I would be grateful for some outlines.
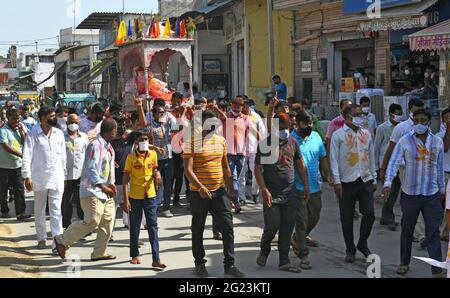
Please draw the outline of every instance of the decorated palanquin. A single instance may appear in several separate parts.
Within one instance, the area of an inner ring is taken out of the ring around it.
[[[128,30],[123,28],[124,24],[123,21],[118,29],[116,43],[119,47],[119,56],[120,78],[123,98],[125,108],[128,100],[130,106],[132,97],[139,97],[152,100],[159,98],[164,99],[167,103],[171,102],[173,91],[169,90],[168,85],[169,80],[168,75],[168,69],[171,56],[178,53],[182,56],[181,63],[185,63],[188,73],[184,76],[190,78],[188,82],[191,89],[191,97],[183,99],[186,102],[193,102],[192,81],[192,55],[191,51],[192,36],[195,31],[195,24],[189,25],[189,33],[187,32],[185,22],[178,19],[175,32],[170,30],[170,22],[166,20],[166,26],[162,27],[158,22],[153,19],[147,30],[143,30],[147,33],[143,33],[142,29],[133,31],[129,25]],[[140,22],[135,22],[137,28],[144,27],[139,26]],[[122,37],[124,31],[128,31],[126,37]]]

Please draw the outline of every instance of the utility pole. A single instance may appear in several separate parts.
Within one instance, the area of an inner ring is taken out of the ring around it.
[[[38,42],[37,41],[35,42],[36,48],[36,53],[35,62],[38,63],[39,63],[39,57],[38,46]]]
[[[268,23],[268,28],[269,46],[269,50],[270,70],[270,76],[271,86],[272,84],[272,77],[275,73],[275,69],[274,44],[273,20],[273,5],[272,0],[267,0]]]

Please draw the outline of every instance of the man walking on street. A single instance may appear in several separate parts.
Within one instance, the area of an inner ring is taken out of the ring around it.
[[[70,225],[64,233],[54,237],[56,243],[59,256],[65,260],[66,250],[73,244],[91,232],[98,227],[97,236],[91,258],[92,261],[106,260],[112,260],[117,257],[106,254],[106,249],[112,233],[114,224],[116,210],[114,200],[116,194],[115,177],[115,162],[114,151],[110,142],[115,138],[117,130],[117,123],[111,118],[102,121],[100,133],[94,141],[87,146],[86,155],[86,159],[81,176],[80,189],[80,200],[82,209],[84,213],[84,217],[83,221],[76,222]]]
[[[12,184],[14,195],[14,199],[16,216],[18,220],[23,220],[31,217],[31,215],[25,213],[26,208],[25,201],[24,184],[21,171],[22,167],[22,149],[25,139],[25,134],[24,127],[19,120],[20,117],[17,110],[13,108],[7,109],[7,124],[0,128],[0,198],[2,218],[6,218],[9,217],[9,211],[7,199],[8,186]]]
[[[333,183],[329,167],[329,162],[326,153],[325,147],[319,134],[313,131],[313,118],[307,111],[301,111],[296,115],[297,129],[291,133],[292,137],[297,140],[308,174],[308,180],[310,196],[310,200],[306,201],[301,199],[305,190],[304,184],[298,171],[295,172],[295,185],[298,192],[300,200],[296,211],[296,225],[292,240],[294,251],[300,259],[300,268],[307,270],[311,269],[309,258],[309,251],[307,247],[308,240],[308,236],[317,224],[320,218],[320,214],[322,206],[321,192],[318,174],[320,169],[331,186]],[[311,238],[309,241],[314,242]]]
[[[235,199],[237,194],[232,187],[231,176],[227,158],[226,143],[225,139],[216,133],[217,125],[207,130],[203,129],[200,136],[195,136],[192,138],[185,139],[183,154],[184,164],[185,171],[190,183],[190,187],[192,220],[192,249],[195,260],[195,267],[193,274],[199,277],[208,277],[208,273],[205,267],[205,251],[203,245],[203,234],[207,215],[210,211],[217,221],[223,236],[223,243],[225,278],[240,278],[245,277],[245,274],[239,271],[234,265],[235,260],[234,255],[234,239],[233,222],[230,199]],[[202,125],[209,119],[214,119],[215,115],[212,111],[208,110],[203,112],[201,121]],[[194,121],[194,125],[200,125],[198,120]],[[228,192],[224,189],[226,184]]]
[[[78,115],[74,114],[69,114],[67,121],[67,131],[65,134],[65,138],[67,162],[67,175],[65,181],[65,186],[62,204],[63,228],[67,229],[70,225],[72,219],[73,207],[76,206],[78,219],[83,220],[83,212],[80,203],[80,180],[85,158],[85,154],[89,141],[87,135],[84,133],[79,131],[79,125],[80,121]]]
[[[39,110],[38,115],[40,124],[27,135],[23,151],[23,159],[22,174],[25,181],[25,185],[28,191],[34,191],[35,199],[34,198],[35,221],[38,244],[38,248],[45,248],[47,235],[45,214],[48,199],[52,237],[56,236],[62,233],[62,220],[61,207],[64,188],[64,178],[66,174],[66,151],[64,134],[60,129],[56,128],[57,124],[57,120],[55,111],[53,107],[44,106]],[[51,245],[54,249],[55,244]]]
[[[289,135],[290,118],[288,114],[282,113],[278,115],[279,123],[279,131],[275,132],[278,135],[269,135],[267,139],[261,142],[257,152],[255,164],[255,175],[258,183],[262,191],[262,195],[264,200],[264,231],[261,239],[260,252],[257,258],[257,264],[262,267],[265,267],[271,248],[271,243],[278,231],[279,234],[278,244],[279,258],[279,270],[295,273],[302,272],[299,268],[291,264],[289,258],[290,241],[295,222],[296,205],[300,204],[298,200],[305,201],[309,201],[309,192],[307,174],[298,143],[295,139]],[[296,191],[294,178],[295,168],[299,171],[302,181],[305,181],[305,190],[299,199]],[[268,153],[267,150],[261,150],[261,143],[272,148]],[[276,159],[272,162],[268,159],[273,158],[272,154],[275,154]]]
[[[344,127],[336,131],[333,136],[331,142],[331,151],[330,158],[336,196],[339,201],[339,205],[342,228],[346,247],[346,256],[345,261],[352,264],[355,260],[356,250],[358,250],[367,258],[371,253],[368,247],[367,241],[370,235],[375,218],[374,211],[374,201],[373,196],[376,186],[376,164],[374,154],[373,142],[369,131],[361,128],[362,122],[361,116],[362,112],[360,106],[356,105],[345,108],[343,114],[345,121]],[[355,208],[355,204],[358,200],[362,217],[360,229],[360,237],[357,245],[355,248],[353,229],[353,219]]]
[[[409,271],[413,233],[419,213],[423,214],[425,222],[427,250],[430,258],[440,262],[442,258],[439,229],[443,216],[442,200],[445,193],[444,170],[444,148],[442,139],[430,133],[431,115],[428,111],[422,109],[414,112],[413,117],[414,124],[413,131],[402,137],[396,145],[389,164],[383,191],[384,197],[388,198],[391,190],[392,182],[398,171],[400,166],[404,165],[404,176],[402,182],[402,192],[400,202],[402,213],[402,220],[401,241],[400,248],[401,262],[396,273],[403,275]],[[433,266],[431,270],[434,277],[441,277],[443,269]]]
[[[403,114],[401,106],[395,103],[390,105],[389,110],[389,119],[379,126],[375,139],[374,147],[375,151],[375,157],[377,164],[377,170],[382,167],[384,156],[388,147],[394,128],[401,122],[402,114]],[[387,225],[390,231],[395,231],[398,224],[395,222],[394,207],[396,201],[401,187],[400,179],[397,174],[392,183],[392,190],[389,197],[384,203],[380,220],[380,225]]]

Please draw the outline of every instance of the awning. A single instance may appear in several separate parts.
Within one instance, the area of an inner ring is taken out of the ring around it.
[[[89,71],[89,67],[87,66],[83,66],[75,68],[74,69],[67,73],[67,77],[71,80],[76,80],[79,78],[88,71]]]
[[[235,1],[233,0],[220,0],[211,5],[204,6],[198,9],[195,9],[191,11],[185,13],[181,16],[182,18],[187,17],[189,16],[194,17],[198,15],[208,16],[212,16],[223,11],[225,9],[233,5]]]
[[[46,82],[52,78],[56,73],[64,67],[66,66],[67,62],[68,61],[63,61],[65,62],[56,62],[55,65],[54,69],[50,75],[44,80],[39,83],[38,83],[34,86],[38,86]]]
[[[106,59],[101,61],[101,62],[97,64],[89,71],[74,81],[74,83],[84,82],[88,83],[94,80],[99,76],[108,68],[118,61],[116,60],[118,59]]]
[[[409,35],[409,39],[410,49],[413,51],[436,50],[446,49],[450,49],[450,20],[447,20],[430,27],[422,30],[413,34]]]
[[[397,30],[426,27],[428,23],[428,16],[423,12],[434,4],[439,0],[425,0],[420,2],[404,6],[384,9],[381,10],[381,17],[370,19],[366,12],[350,19],[354,21],[362,21],[359,25],[359,29],[364,32],[371,31],[380,31]]]

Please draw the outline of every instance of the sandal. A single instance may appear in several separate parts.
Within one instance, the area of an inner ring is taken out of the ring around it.
[[[279,270],[293,273],[299,273],[302,271],[299,268],[291,264],[286,264],[284,265],[279,267]]]
[[[409,270],[409,266],[407,265],[399,265],[396,272],[397,274],[402,275],[406,274]]]
[[[116,256],[109,255],[105,255],[105,256],[98,258],[91,258],[91,261],[95,261],[110,260],[115,260],[116,258]]]

